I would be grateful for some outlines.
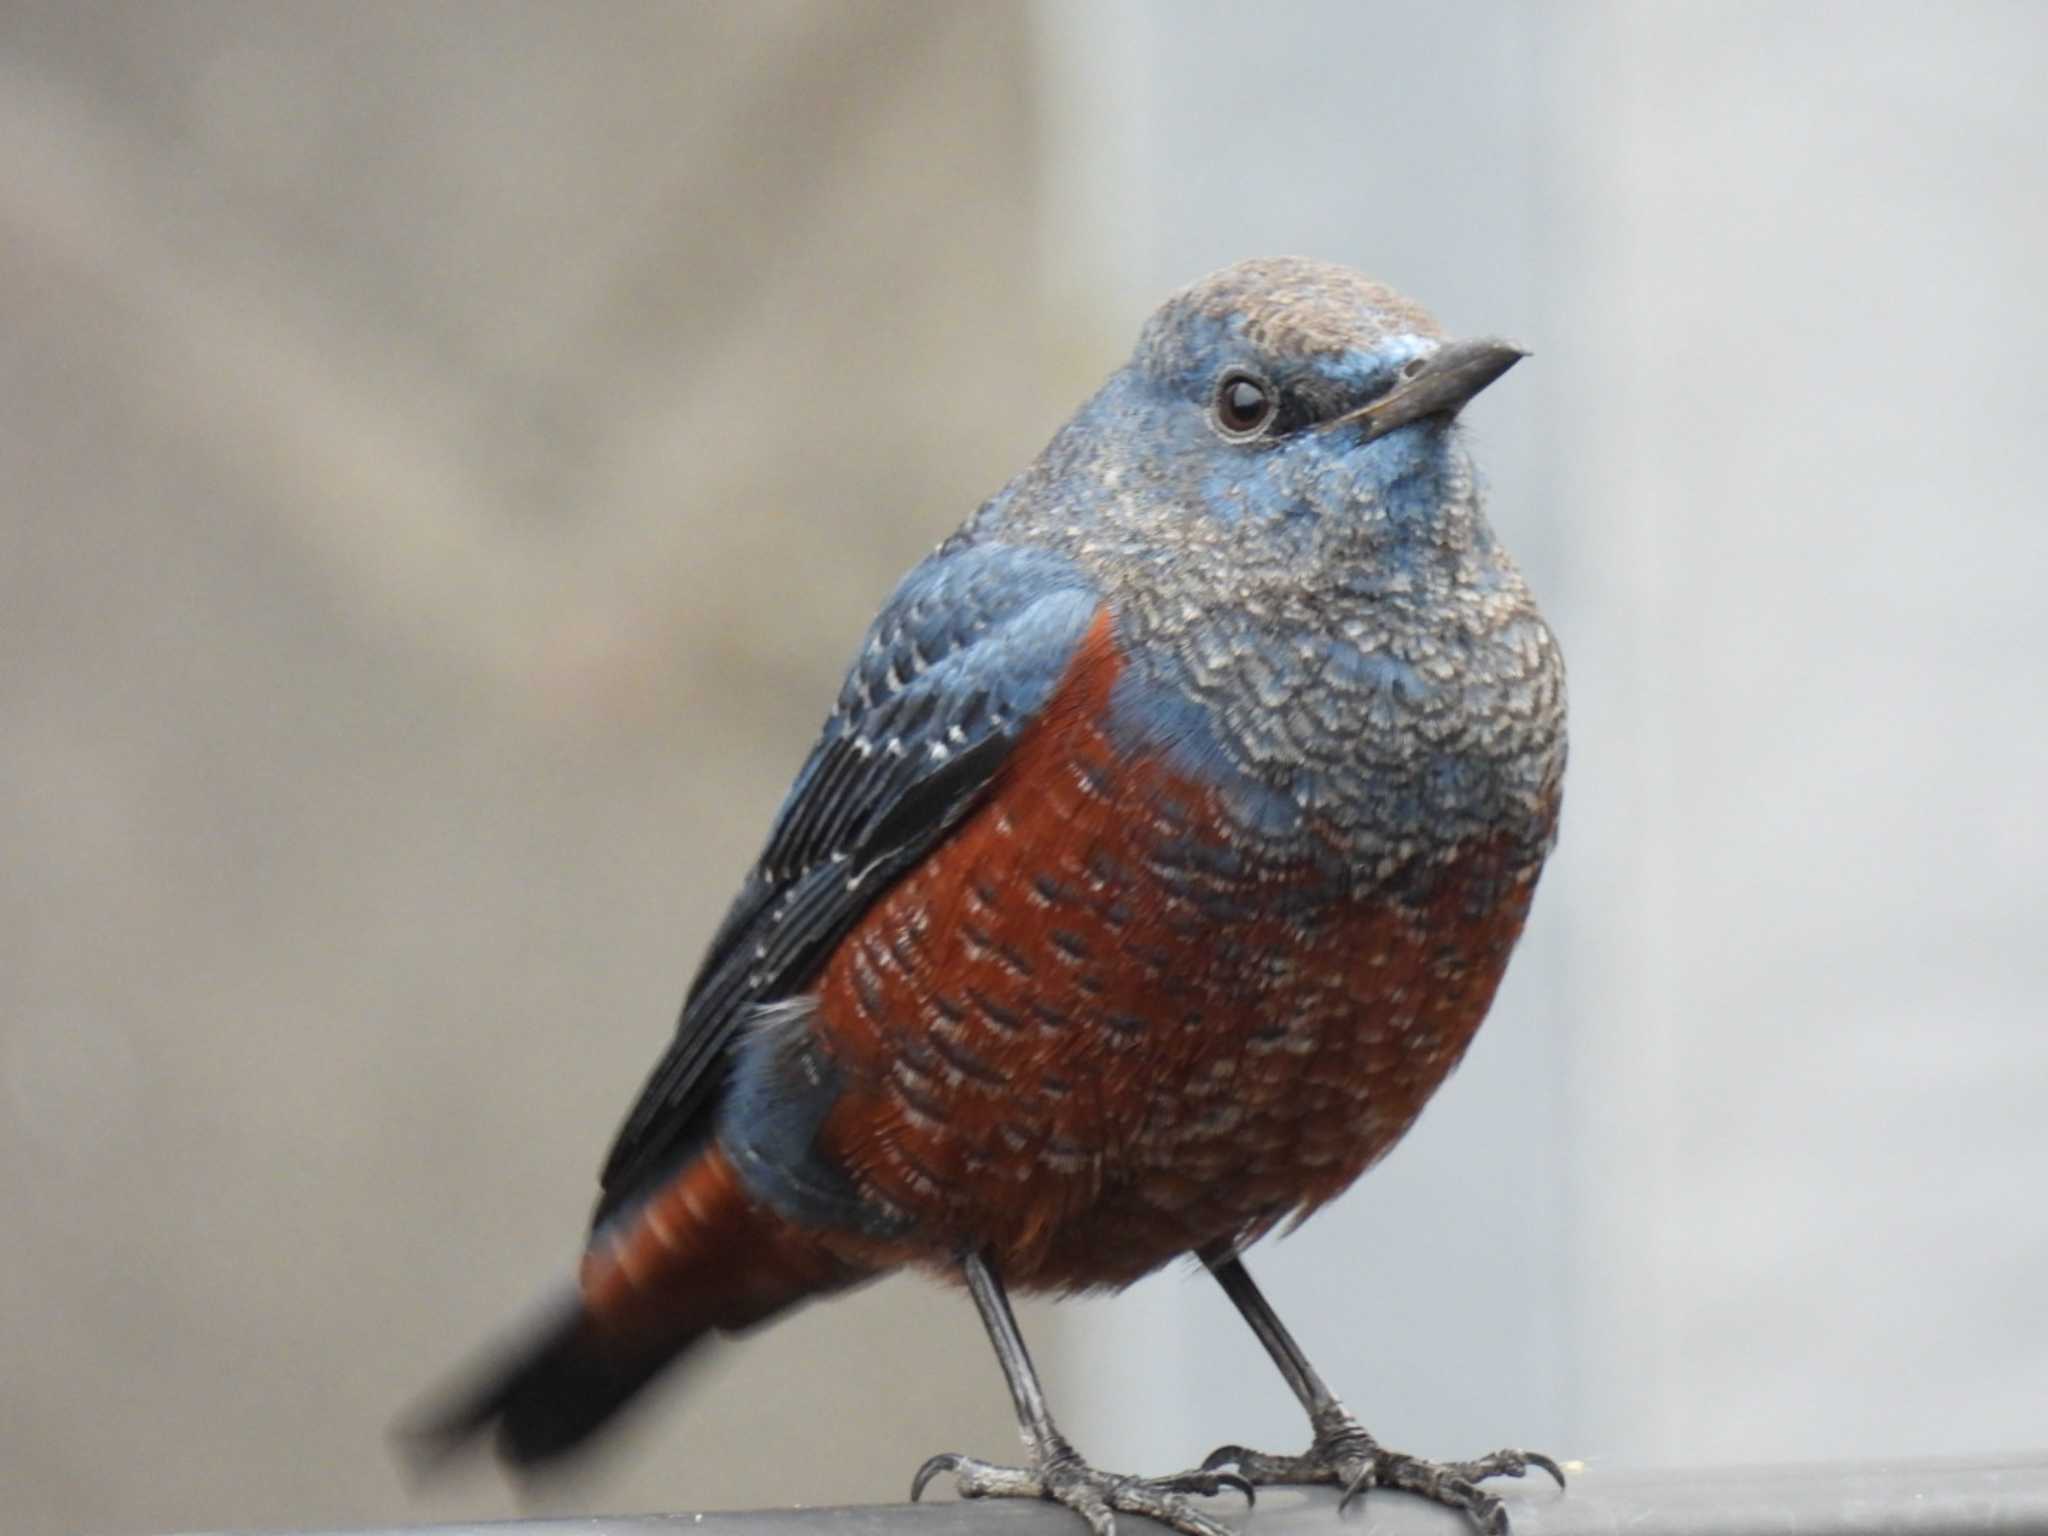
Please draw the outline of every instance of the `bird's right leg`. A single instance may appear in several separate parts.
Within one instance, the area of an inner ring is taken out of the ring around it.
[[[1531,1465],[1542,1469],[1564,1487],[1564,1474],[1552,1457],[1509,1448],[1464,1462],[1439,1463],[1382,1447],[1331,1392],[1252,1280],[1233,1249],[1221,1248],[1200,1256],[1261,1342],[1310,1417],[1313,1436],[1309,1450],[1299,1455],[1275,1455],[1234,1445],[1221,1447],[1204,1460],[1201,1470],[1212,1471],[1229,1466],[1254,1485],[1331,1483],[1344,1490],[1343,1504],[1374,1487],[1403,1489],[1460,1511],[1486,1536],[1508,1536],[1508,1516],[1500,1498],[1477,1485],[1495,1476],[1521,1477]]]
[[[1229,1529],[1194,1508],[1189,1494],[1213,1495],[1227,1488],[1253,1496],[1248,1482],[1234,1473],[1202,1469],[1155,1481],[1103,1472],[1087,1464],[1057,1430],[1003,1287],[988,1259],[978,1253],[962,1260],[965,1278],[1005,1374],[1032,1462],[1028,1467],[1003,1466],[948,1451],[925,1461],[914,1478],[910,1497],[915,1502],[935,1475],[950,1471],[962,1497],[1040,1497],[1063,1504],[1084,1516],[1097,1536],[1115,1536],[1115,1512],[1140,1514],[1160,1521],[1189,1536],[1233,1536]]]

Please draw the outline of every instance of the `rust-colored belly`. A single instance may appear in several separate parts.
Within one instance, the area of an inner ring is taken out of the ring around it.
[[[1212,797],[1151,764],[1123,760],[1100,727],[1115,672],[1113,652],[1094,644],[1052,713],[1021,745],[989,799],[952,838],[887,893],[835,953],[820,979],[820,1026],[846,1083],[819,1141],[867,1195],[913,1219],[901,1246],[844,1245],[863,1261],[943,1260],[968,1247],[992,1249],[1007,1280],[1029,1288],[1120,1285],[1214,1239],[1257,1231],[1337,1195],[1401,1136],[1460,1057],[1488,1008],[1528,909],[1534,878],[1505,869],[1506,847],[1465,849],[1403,904],[1318,895],[1335,884],[1328,873],[1270,863],[1210,879],[1185,874],[1191,851],[1230,846]]]

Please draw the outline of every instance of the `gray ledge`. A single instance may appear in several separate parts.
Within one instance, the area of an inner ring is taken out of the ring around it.
[[[1959,1536],[1993,1532],[2048,1536],[2048,1453],[1962,1459],[1648,1472],[1571,1467],[1569,1492],[1560,1492],[1538,1473],[1520,1484],[1499,1483],[1517,1536],[1747,1536],[1750,1532],[1808,1536]],[[992,1501],[569,1518],[403,1528],[403,1536],[750,1536],[1086,1536],[1079,1517],[1052,1505],[998,1499]],[[1291,1490],[1266,1491],[1248,1516],[1235,1499],[1208,1500],[1204,1507],[1247,1536],[1469,1536],[1470,1526],[1453,1513],[1400,1493],[1374,1492],[1339,1521],[1330,1492]],[[1139,1517],[1121,1516],[1119,1536],[1167,1536],[1165,1529]],[[402,1536],[398,1529],[358,1536]]]

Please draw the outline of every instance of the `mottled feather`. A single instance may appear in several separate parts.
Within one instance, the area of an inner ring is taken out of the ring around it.
[[[674,1040],[648,1080],[606,1160],[596,1221],[601,1226],[690,1154],[707,1137],[739,1030],[751,1011],[804,987],[839,938],[897,874],[925,853],[971,807],[1066,670],[1074,648],[1101,605],[1099,594],[1068,558],[1046,551],[962,540],[943,546],[907,576],[873,623],[816,743],[779,812],[764,850],[713,940],[687,996]]]

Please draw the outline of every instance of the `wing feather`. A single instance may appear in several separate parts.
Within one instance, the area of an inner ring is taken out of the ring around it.
[[[740,1023],[758,1007],[807,986],[836,944],[889,883],[943,839],[985,792],[1021,732],[1055,694],[1102,603],[1099,594],[1064,558],[1047,552],[955,541],[910,572],[874,623],[826,724],[779,812],[762,854],[712,941],[684,1004],[676,1035],[625,1121],[605,1165],[596,1222],[605,1222],[707,1138]]]

